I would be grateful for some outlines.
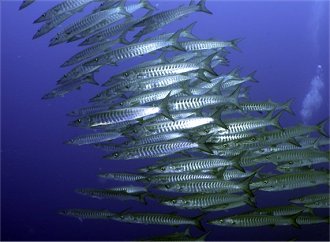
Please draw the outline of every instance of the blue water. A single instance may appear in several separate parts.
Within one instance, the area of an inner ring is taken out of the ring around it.
[[[87,104],[87,100],[99,91],[101,87],[85,85],[81,90],[53,100],[41,100],[42,96],[53,88],[56,82],[67,70],[58,66],[79,50],[76,42],[48,48],[49,39],[57,32],[53,31],[40,39],[32,40],[32,36],[39,27],[31,22],[56,3],[51,1],[37,2],[22,11],[17,11],[21,1],[1,1],[1,8],[1,141],[1,240],[133,240],[170,233],[185,229],[166,226],[125,224],[113,221],[91,220],[80,221],[76,219],[57,215],[58,209],[73,208],[107,209],[117,212],[130,207],[137,211],[172,212],[171,208],[159,207],[154,201],[146,205],[114,200],[97,200],[76,194],[73,189],[87,187],[110,187],[118,183],[102,181],[96,177],[99,172],[114,171],[132,171],[151,162],[141,160],[119,161],[102,160],[103,152],[87,146],[79,147],[64,145],[63,141],[82,133],[81,129],[76,129],[67,125],[70,120],[65,114],[74,109]],[[260,83],[251,84],[250,99],[261,101],[269,98],[279,103],[294,97],[293,109],[296,117],[285,113],[281,119],[282,126],[288,126],[303,122],[299,113],[304,99],[310,88],[310,83],[316,73],[317,66],[321,64],[324,72],[324,86],[320,92],[323,101],[307,123],[314,124],[329,116],[329,8],[329,3],[325,1],[208,1],[207,5],[214,15],[198,13],[189,16],[166,27],[157,33],[173,31],[194,21],[199,21],[192,33],[203,39],[212,38],[223,40],[238,38],[245,38],[239,45],[243,52],[232,50],[229,56],[230,64],[228,68],[220,67],[217,72],[226,72],[237,66],[243,67],[243,75],[257,70],[256,78]],[[329,224],[317,225],[305,225],[298,229],[292,227],[232,228],[206,226],[211,232],[207,240],[329,240]],[[319,186],[314,188],[296,190],[291,192],[257,193],[258,205],[265,206],[285,204],[289,198],[315,192],[327,192],[328,186]],[[96,75],[96,80],[102,83],[113,74],[123,71],[131,65],[156,56],[151,55],[129,62],[124,62],[117,67],[107,67]],[[171,8],[190,1],[151,1],[161,9]],[[245,211],[250,209],[247,206],[227,212],[217,212],[207,216],[208,219]],[[198,212],[180,211],[182,215],[198,215]],[[202,233],[195,228],[191,228],[192,234],[196,236]],[[316,214],[326,216],[327,212],[323,210]],[[91,9],[94,5],[86,8],[86,12]]]

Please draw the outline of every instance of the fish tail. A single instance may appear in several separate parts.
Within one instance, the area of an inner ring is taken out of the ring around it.
[[[182,32],[182,33],[185,38],[196,39],[198,38],[196,36],[192,34],[192,30],[196,24],[198,22],[196,21],[192,23],[185,28],[184,29]]]
[[[153,11],[157,9],[147,0],[140,0],[140,3],[144,6],[142,7],[151,11]]]
[[[178,41],[178,38],[179,40],[181,34],[184,30],[185,29],[181,29],[179,30],[172,35],[168,40],[171,44],[171,46],[178,50],[185,51],[186,51],[181,45]]]
[[[99,85],[98,81],[97,83],[94,77],[94,74],[93,73],[85,77],[85,81],[88,83],[95,85]]]
[[[279,121],[280,115],[281,117],[282,112],[277,113],[274,117],[271,118],[271,123],[277,128],[281,130],[284,130]]]
[[[300,228],[300,225],[296,222],[298,221],[296,221],[299,216],[304,212],[302,210],[301,212],[294,214],[290,216],[289,217],[291,221],[291,225],[296,228]]]
[[[168,105],[169,97],[170,99],[171,93],[173,91],[169,91],[169,93],[167,95],[162,101],[160,105],[161,113],[162,115],[171,120],[174,121],[174,120],[170,113]]]
[[[207,142],[207,140],[213,135],[206,135],[208,136],[204,136],[197,141],[198,145],[198,147],[199,149],[208,153],[213,154],[213,151],[211,149],[210,144],[205,143]]]
[[[241,108],[238,101],[239,97],[238,99],[240,92],[240,85],[234,92],[230,94],[229,98],[230,98],[232,104],[234,104],[237,108],[241,109]]]
[[[202,214],[197,216],[193,218],[194,222],[195,222],[195,226],[201,230],[204,231],[206,231],[204,227],[205,226],[203,226],[201,221],[205,214],[204,213]]]
[[[204,70],[213,75],[218,76],[218,74],[212,69],[211,64],[213,59],[216,54],[217,56],[217,53],[215,53],[211,55],[206,58],[201,62],[202,66],[202,68],[200,69]]]
[[[247,78],[248,76],[249,81],[258,83],[259,81],[255,79],[254,74],[255,76],[256,71],[251,72],[250,74],[248,74]]]
[[[296,114],[292,111],[291,106],[291,105],[294,100],[293,98],[291,99],[290,99],[286,102],[281,105],[281,109],[282,108],[289,113],[293,115],[294,115]]]
[[[221,116],[222,112],[226,109],[226,106],[223,105],[216,109],[216,110],[212,115],[211,117],[214,119],[215,124],[216,124],[223,128],[228,129],[228,126],[222,121]]]
[[[210,14],[212,14],[212,12],[206,8],[205,4],[206,0],[202,0],[198,3],[197,4],[198,8],[199,7],[198,11],[200,11]]]
[[[317,124],[317,131],[321,134],[326,137],[328,137],[330,136],[326,133],[325,128],[325,124],[328,122],[329,118],[326,118],[326,119]]]
[[[236,38],[238,39],[234,39],[229,41],[230,43],[230,47],[240,52],[243,52],[241,50],[237,45],[237,43],[241,41],[243,39],[239,38]]]

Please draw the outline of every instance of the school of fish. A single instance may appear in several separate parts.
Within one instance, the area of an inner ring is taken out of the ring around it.
[[[84,219],[104,219],[128,223],[195,226],[206,233],[197,238],[192,237],[189,230],[147,240],[204,240],[216,226],[238,227],[289,226],[300,227],[307,224],[329,223],[329,217],[317,216],[318,209],[330,209],[329,193],[317,193],[281,201],[283,205],[274,207],[259,207],[256,192],[277,192],[319,186],[329,186],[329,139],[326,129],[327,119],[315,125],[300,124],[283,128],[279,121],[282,115],[294,114],[290,107],[292,100],[282,103],[277,103],[270,100],[259,102],[249,101],[248,82],[256,83],[255,72],[245,76],[240,74],[240,68],[234,68],[228,73],[220,73],[221,66],[229,66],[228,54],[232,51],[239,51],[239,38],[227,40],[199,39],[194,32],[194,22],[173,32],[153,33],[189,15],[199,13],[212,14],[204,0],[198,2],[192,1],[164,11],[159,10],[148,0],[133,1],[115,0],[63,0],[39,16],[34,22],[42,24],[32,39],[38,38],[54,30],[58,32],[51,38],[49,46],[79,40],[83,50],[64,61],[61,67],[72,67],[67,73],[58,79],[56,87],[41,98],[46,99],[61,97],[88,84],[99,85],[93,75],[106,65],[116,66],[123,62],[143,55],[159,53],[156,58],[139,64],[110,77],[100,87],[100,92],[89,99],[90,105],[78,108],[67,114],[73,118],[69,125],[85,129],[85,133],[64,142],[73,145],[91,145],[104,151],[104,158],[112,161],[121,160],[152,160],[151,165],[141,167],[134,173],[109,171],[98,175],[101,179],[122,181],[124,185],[104,188],[76,188],[78,194],[99,199],[133,200],[147,204],[149,200],[154,200],[161,206],[171,207],[174,213],[154,213],[129,209],[122,211],[96,210],[79,208],[61,210],[58,214]],[[96,6],[93,11],[65,26],[65,21],[83,10],[89,3]],[[249,207],[248,212],[228,216],[226,211],[243,206]],[[180,211],[186,209],[200,211],[200,215],[193,217],[181,216]],[[38,1],[31,0],[22,2],[20,10]],[[212,217],[213,211],[223,211],[223,216]],[[130,32],[135,32],[132,38],[127,37]],[[138,11],[145,13],[136,17]]]

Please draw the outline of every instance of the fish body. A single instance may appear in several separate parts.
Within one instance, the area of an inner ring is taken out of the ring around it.
[[[139,174],[123,173],[101,173],[103,174],[99,174],[99,177],[106,179],[121,181],[137,181],[145,178],[145,176]]]
[[[100,210],[82,209],[67,209],[63,210],[60,210],[59,213],[60,215],[76,217],[77,218],[80,220],[87,219],[109,219],[110,217],[115,215],[115,213],[113,213],[107,210]]]
[[[254,215],[244,214],[242,215],[235,215],[230,217],[217,219],[215,220],[209,221],[210,224],[221,226],[234,227],[247,227],[272,226],[287,225],[296,224],[296,223],[293,219],[286,217],[277,216],[261,215]]]
[[[29,6],[36,1],[34,0],[24,0],[23,2],[22,0],[21,6],[20,4],[19,10],[21,10]]]
[[[144,28],[138,33],[133,37],[139,38],[146,34],[158,29],[178,19],[195,12],[200,11],[205,12],[211,14],[211,13],[205,6],[205,0],[201,0],[197,5],[182,6],[177,8],[164,11],[153,15],[141,21],[134,25],[139,27],[144,26]]]
[[[67,0],[62,2],[61,2],[45,12],[37,19],[33,22],[35,23],[39,23],[50,19],[57,15],[60,15],[66,12],[71,12],[71,15],[73,15],[79,10],[83,7],[90,3],[94,1],[95,0]]]
[[[116,139],[122,137],[122,135],[121,133],[113,132],[98,132],[98,133],[83,135],[73,138],[65,142],[66,144],[83,145],[98,143],[104,142]]]
[[[187,141],[166,141],[168,142],[163,142],[152,144],[143,145],[132,147],[126,148],[124,152],[117,152],[110,156],[105,156],[105,158],[110,159],[118,159],[122,160],[137,159],[146,158],[161,157],[173,154],[182,151],[196,148],[200,148],[199,147],[198,143],[191,142]]]

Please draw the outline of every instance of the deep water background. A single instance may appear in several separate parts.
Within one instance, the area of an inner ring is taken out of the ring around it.
[[[152,202],[147,206],[133,202],[125,202],[114,200],[97,200],[79,195],[74,192],[75,188],[92,187],[110,187],[116,184],[98,179],[96,174],[107,171],[132,171],[151,162],[142,160],[116,161],[102,160],[104,153],[89,146],[79,147],[64,145],[62,142],[85,131],[67,126],[69,119],[65,114],[73,109],[87,104],[87,100],[99,91],[101,87],[85,85],[81,90],[53,100],[40,100],[42,96],[55,86],[55,82],[68,70],[58,66],[79,50],[76,42],[48,48],[49,39],[57,32],[53,31],[40,39],[32,40],[32,36],[39,27],[31,22],[56,3],[52,1],[38,1],[26,9],[17,11],[21,1],[1,1],[1,141],[1,240],[130,240],[146,238],[184,230],[184,227],[177,228],[166,226],[125,224],[113,221],[91,220],[80,221],[76,219],[57,215],[58,209],[75,208],[107,209],[118,212],[130,207],[137,211],[172,212],[171,208],[160,207]],[[251,99],[261,101],[269,98],[277,102],[283,102],[291,98],[295,99],[293,106],[296,116],[284,113],[281,119],[282,126],[294,125],[302,122],[299,112],[304,98],[309,89],[310,82],[316,72],[317,65],[322,65],[324,72],[324,88],[321,92],[323,99],[323,103],[308,122],[314,125],[329,115],[329,2],[322,1],[207,1],[207,6],[214,14],[197,13],[171,24],[158,33],[173,31],[194,21],[198,21],[193,33],[203,39],[214,38],[220,40],[245,38],[239,45],[243,52],[231,51],[229,68],[220,67],[216,70],[226,72],[237,66],[243,67],[243,75],[257,70],[256,77],[259,83],[252,83],[250,93]],[[208,240],[329,240],[329,224],[318,225],[304,225],[300,230],[292,227],[230,228],[206,226],[211,231]],[[261,207],[285,204],[289,198],[315,192],[324,192],[328,190],[328,186],[319,186],[314,188],[296,190],[289,192],[264,193],[257,192],[257,205]],[[132,62],[124,62],[117,67],[106,67],[95,78],[102,83],[111,75],[123,71],[133,63],[158,56],[152,55],[139,58]],[[150,1],[161,9],[171,8],[190,1]],[[250,210],[247,206],[237,209],[214,213],[206,218],[213,218]],[[180,214],[196,216],[198,212],[180,211]],[[202,233],[195,228],[191,228],[192,234],[197,236]],[[325,216],[328,212],[323,210],[316,213]],[[92,10],[91,5],[86,10]]]

